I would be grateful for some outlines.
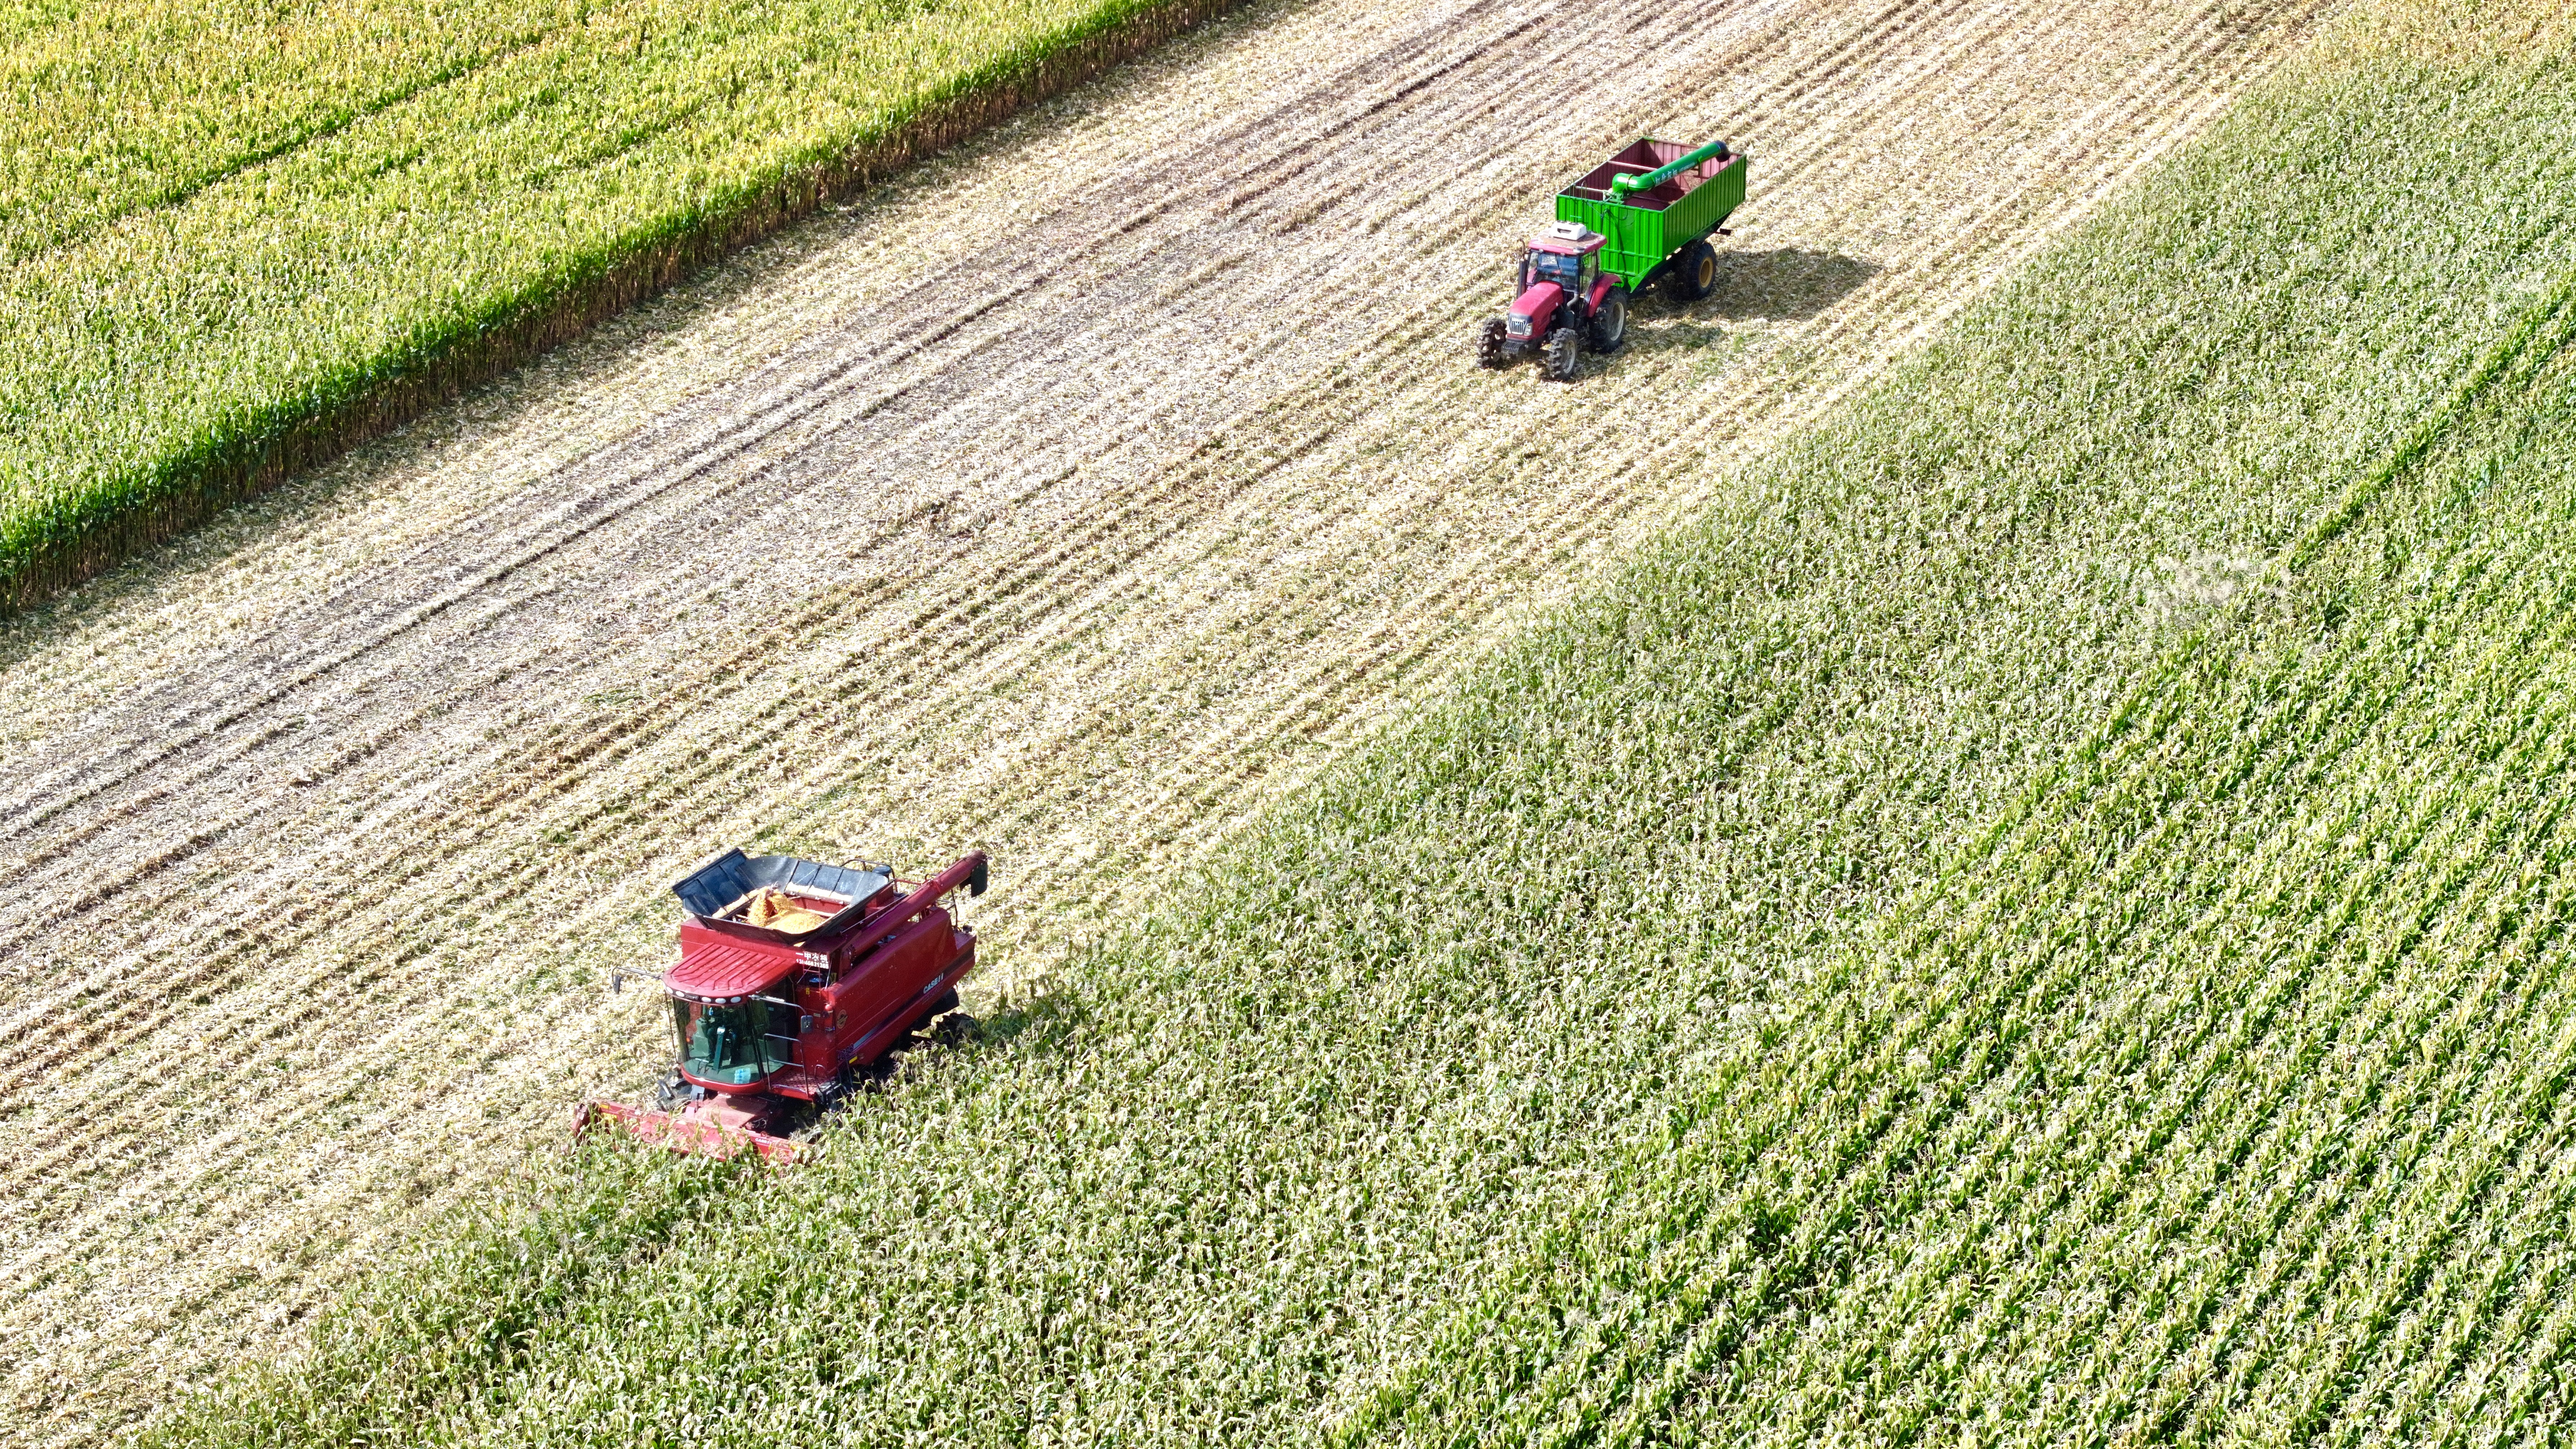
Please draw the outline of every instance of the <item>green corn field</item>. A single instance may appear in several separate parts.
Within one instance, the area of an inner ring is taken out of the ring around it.
[[[14,7],[0,21],[0,603],[27,600],[518,357],[829,193],[852,168],[878,170],[1039,88],[1092,47],[1202,13],[1164,0],[841,0],[745,5],[686,3],[275,5],[205,0],[171,7]]]
[[[2576,986],[2566,928],[2576,907],[2576,201],[2574,27],[2563,8],[2369,5],[1879,384],[1721,490],[1717,504],[1181,882],[1132,930],[830,1123],[821,1162],[787,1175],[594,1147],[552,1164],[352,1291],[299,1360],[259,1369],[160,1423],[161,1443],[801,1443],[2551,1443],[2568,1438],[2576,1306]]]

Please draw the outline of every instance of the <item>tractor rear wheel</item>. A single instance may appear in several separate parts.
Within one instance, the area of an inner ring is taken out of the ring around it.
[[[1686,246],[1668,265],[1665,278],[1669,295],[1676,302],[1685,303],[1697,301],[1705,297],[1714,289],[1718,264],[1716,250],[1704,239]]]
[[[1502,318],[1490,318],[1481,326],[1478,337],[1477,355],[1480,365],[1490,368],[1500,367],[1508,360],[1506,323]]]
[[[1627,292],[1615,288],[1607,293],[1591,317],[1588,330],[1590,350],[1605,354],[1615,352],[1624,344],[1627,324]]]
[[[1548,334],[1541,352],[1541,360],[1546,376],[1553,381],[1568,382],[1575,378],[1580,356],[1580,333],[1573,327],[1559,327]]]

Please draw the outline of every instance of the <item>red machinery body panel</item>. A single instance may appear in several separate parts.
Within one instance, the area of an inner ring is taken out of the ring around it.
[[[692,1100],[676,1113],[598,1103],[586,1104],[579,1125],[614,1120],[639,1139],[720,1158],[755,1149],[771,1161],[793,1161],[798,1144],[769,1134],[784,1103],[826,1101],[847,1085],[851,1068],[873,1067],[904,1037],[953,1003],[952,991],[975,965],[975,941],[939,902],[961,886],[981,894],[988,862],[980,851],[963,858],[937,877],[907,889],[884,870],[825,866],[786,857],[750,858],[735,850],[710,862],[674,888],[692,912],[679,929],[680,961],[662,978],[679,1047],[675,1078]]]
[[[683,1039],[680,1074],[693,1084],[732,1094],[757,1084],[773,1094],[811,1100],[868,1048],[867,1065],[891,1042],[888,1025],[911,1025],[905,1009],[942,995],[973,966],[974,938],[955,927],[949,912],[933,907],[863,951],[851,951],[847,943],[812,942],[804,948],[746,943],[694,919],[680,928],[682,962],[665,979],[666,988],[681,1002],[725,1006],[757,1004],[791,1008],[797,1017],[792,1050],[781,1051],[776,1067],[722,1072],[691,1069],[690,1043]]]
[[[1696,147],[1647,137],[1624,148],[1557,196],[1557,220],[1529,239],[1516,264],[1513,304],[1506,313],[1480,319],[1473,335],[1479,365],[1496,369],[1535,355],[1547,377],[1562,383],[1576,379],[1581,353],[1614,354],[1627,344],[1630,294],[1657,280],[1678,303],[1696,302],[1714,289],[1719,261],[1709,241],[1743,198],[1746,159],[1723,140]]]
[[[1584,326],[1618,281],[1599,269],[1597,258],[1606,240],[1579,227],[1553,227],[1530,238],[1518,264],[1518,277],[1514,302],[1502,320],[1501,342],[1506,352],[1515,354],[1534,347],[1559,325]]]
[[[1526,336],[1544,333],[1565,295],[1564,290],[1554,282],[1542,282],[1523,291],[1509,310],[1513,321],[1512,336]]]

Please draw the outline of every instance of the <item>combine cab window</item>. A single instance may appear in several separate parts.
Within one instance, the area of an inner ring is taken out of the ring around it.
[[[789,1008],[754,1000],[721,1006],[674,999],[673,1008],[683,1070],[699,1080],[747,1086],[792,1063],[796,1042],[797,1014]]]

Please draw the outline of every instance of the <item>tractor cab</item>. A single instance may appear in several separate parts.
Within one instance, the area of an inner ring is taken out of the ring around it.
[[[756,1086],[795,1064],[800,1034],[800,1012],[795,1004],[797,955],[755,942],[719,938],[695,940],[664,979],[677,1039],[677,1070],[689,1085],[725,1092],[739,1092]]]
[[[714,1089],[740,1091],[794,1065],[799,1036],[799,1012],[776,1000],[699,1001],[676,995],[670,1000],[678,1043],[677,1070],[689,1083]]]
[[[1525,294],[1542,283],[1553,283],[1567,297],[1587,297],[1598,277],[1599,255],[1607,239],[1575,223],[1558,222],[1529,239],[1521,265],[1516,294]]]

